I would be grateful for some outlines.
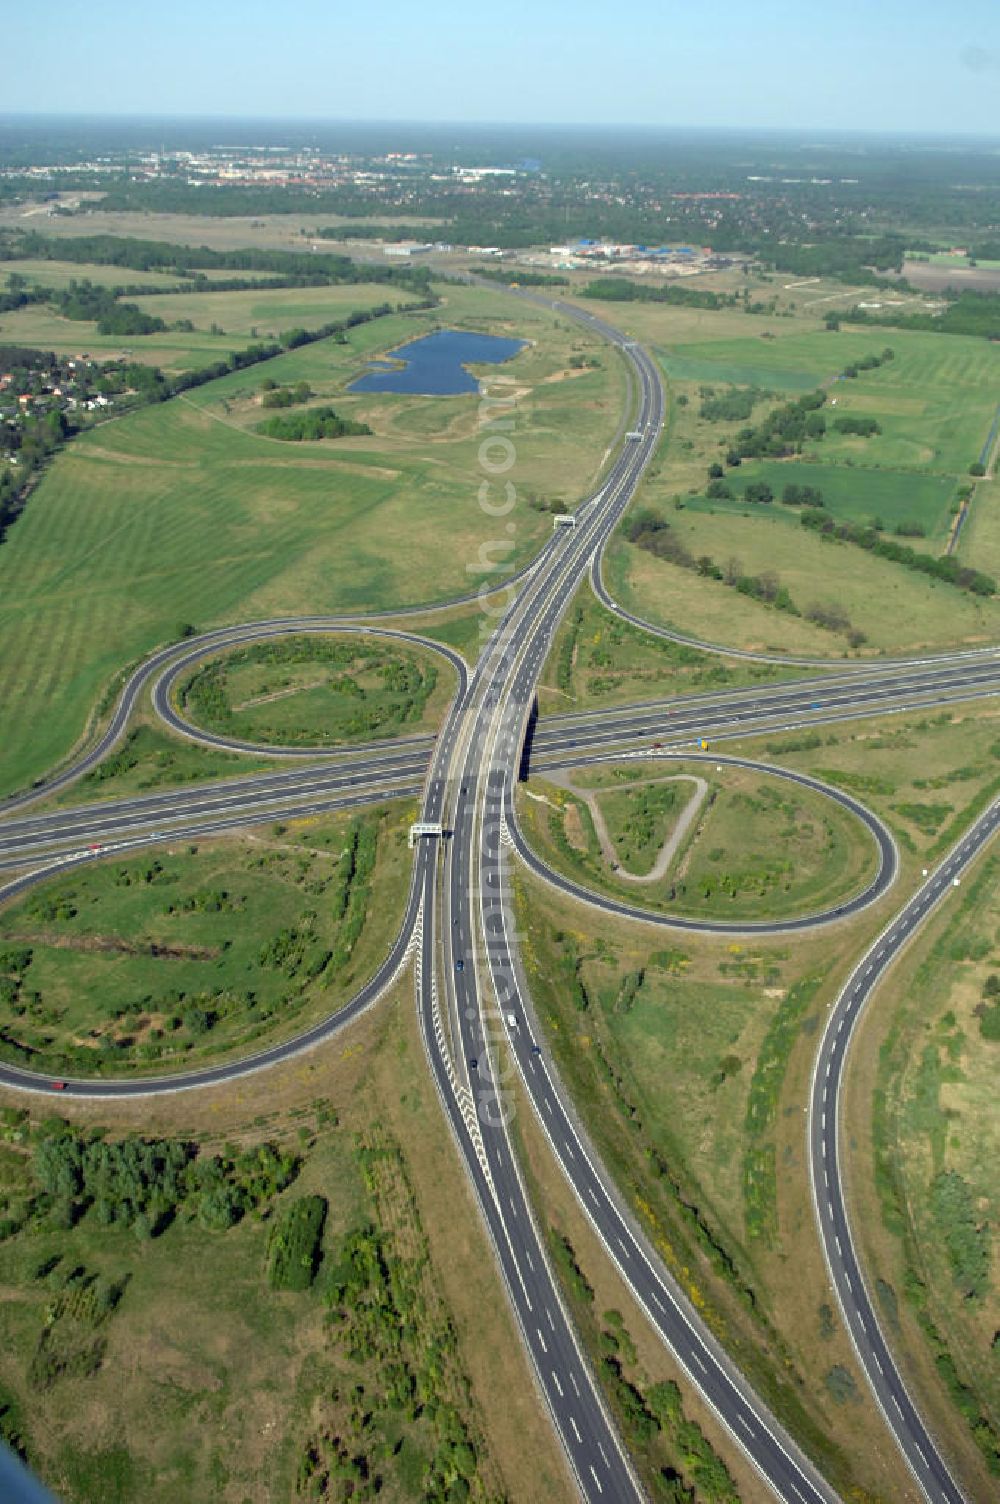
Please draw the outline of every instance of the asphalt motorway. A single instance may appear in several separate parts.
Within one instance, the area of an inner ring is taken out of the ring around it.
[[[757,662],[822,669],[841,666],[831,659],[822,659],[765,651],[735,648],[697,638],[670,627],[650,621],[620,605],[608,592],[603,579],[603,562],[607,539],[592,560],[590,578],[593,591],[599,601],[634,626],[652,636],[710,653]],[[875,659],[855,659],[850,661],[859,669],[877,669],[892,666],[907,667],[925,663],[973,661],[997,653],[996,645],[990,645],[980,648],[956,649],[897,658],[886,655]]]
[[[619,515],[655,443],[659,423],[654,412],[654,427],[637,454],[632,440],[612,467],[599,495],[582,504],[576,526],[555,533],[547,549],[545,567],[536,570],[487,645],[472,678],[466,702],[457,706],[440,734],[431,767],[423,818],[429,823],[442,823],[452,832],[443,845],[443,923],[438,927],[424,925],[421,1010],[425,1037],[439,1083],[447,1048],[434,1026],[431,997],[439,934],[453,1043],[451,1096],[456,1104],[449,1114],[473,1181],[536,1376],[537,1385],[553,1419],[583,1499],[639,1500],[643,1494],[575,1337],[522,1183],[508,1129],[508,1100],[501,1087],[502,1060],[496,1048],[497,1017],[476,958],[475,863],[486,779],[485,757],[494,716],[506,700],[512,669],[539,613],[567,576],[567,557],[576,580],[587,559],[577,557],[591,518]],[[511,747],[502,777],[516,777],[520,748]]]
[[[723,755],[647,753],[642,756],[737,767],[780,778],[826,796],[855,816],[872,834],[878,853],[878,868],[871,882],[860,892],[829,909],[783,919],[730,921],[705,919],[652,910],[589,889],[553,869],[534,852],[521,833],[513,800],[509,800],[504,819],[512,844],[526,866],[559,891],[610,914],[668,928],[701,933],[741,935],[778,935],[821,927],[853,917],[881,898],[894,881],[898,870],[898,854],[893,837],[882,821],[851,795],[809,775],[754,760]],[[618,753],[580,758],[578,766],[620,761]]]
[[[842,720],[926,708],[1000,694],[1000,661],[877,675],[855,673],[833,680],[825,678],[677,699],[548,718],[532,726],[529,746],[530,772],[581,765],[589,756],[615,747],[630,754],[655,738],[659,748],[698,747],[703,741],[823,726]],[[144,832],[182,836],[191,820],[243,813],[246,822],[290,816],[294,802],[315,802],[356,790],[360,799],[380,788],[385,798],[413,795],[426,775],[435,738],[428,735],[312,754],[307,767],[298,749],[292,754],[291,767],[40,814],[9,817],[0,823],[0,870],[11,870],[60,848],[116,842]]]
[[[634,466],[606,482],[597,507],[581,509],[577,525],[544,575],[537,571],[503,627],[482,669],[482,687],[471,708],[466,732],[438,747],[442,767],[449,766],[453,837],[445,843],[443,944],[446,975],[454,979],[453,1025],[458,1043],[455,1066],[462,1088],[473,1092],[487,1164],[504,1180],[498,1195],[508,1198],[520,1235],[526,1208],[514,1192],[506,1118],[513,1099],[502,1084],[505,1050],[517,1064],[538,1117],[566,1176],[621,1273],[708,1402],[778,1498],[808,1504],[833,1498],[827,1486],[733,1369],[643,1243],[630,1218],[622,1212],[610,1180],[576,1131],[560,1084],[542,1061],[517,980],[504,914],[503,861],[511,789],[518,772],[523,737],[539,674],[555,629],[587,568],[592,551],[617,521],[654,446],[662,415],[662,391],[646,358],[635,358],[641,401]],[[596,1457],[589,1432],[576,1417],[586,1370],[573,1368],[573,1396],[564,1368],[553,1367],[528,1332],[528,1341],[542,1388],[567,1447],[584,1497],[632,1498],[632,1481],[606,1452]],[[566,1347],[561,1362],[571,1363],[574,1349]]]
[[[639,1489],[569,1325],[519,1178],[506,1121],[503,1071],[508,1053],[521,1072],[533,1107],[576,1194],[621,1272],[687,1372],[778,1498],[809,1504],[835,1497],[728,1361],[651,1254],[577,1125],[557,1075],[536,1051],[529,996],[520,981],[509,929],[504,853],[514,830],[512,792],[535,688],[554,631],[588,568],[599,567],[600,555],[655,446],[663,411],[662,384],[646,354],[590,315],[564,308],[622,348],[635,369],[640,393],[639,440],[628,440],[597,496],[582,504],[575,526],[554,535],[455,703],[433,753],[424,796],[424,819],[453,828],[439,864],[433,838],[419,844],[404,924],[388,958],[357,999],[312,1032],[236,1064],[152,1081],[73,1083],[73,1094],[96,1096],[150,1094],[223,1081],[278,1061],[329,1035],[376,999],[399,971],[413,942],[420,943],[420,1014],[428,1055],[501,1266],[544,1395],[585,1499],[633,1499]],[[885,1345],[873,1345],[873,1370],[893,1377],[884,1412],[912,1469],[931,1499],[959,1500],[961,1494],[941,1492],[951,1482],[930,1437],[921,1426]],[[877,1332],[850,1242],[847,1218],[826,1227],[819,1193],[816,1208],[826,1252],[851,1333]],[[150,664],[166,670],[179,651],[174,647],[135,671],[112,721],[120,735],[135,697],[150,679]],[[836,1113],[814,1094],[809,1134],[829,1157],[829,1139],[836,1139]],[[996,829],[985,815],[953,859],[966,864]],[[454,994],[445,1022],[436,990],[438,950]],[[886,932],[886,944],[898,949],[924,915],[910,904],[911,930]],[[199,827],[207,833],[246,817],[216,813]],[[835,1141],[832,1157],[818,1163],[841,1191]],[[279,630],[314,630],[313,620],[278,623]],[[342,794],[343,803],[385,795],[357,790]],[[61,866],[94,858],[79,852],[54,860]],[[845,1250],[844,1284],[837,1284],[837,1258]],[[471,1047],[482,1052],[473,1078],[469,1064]],[[823,1076],[828,1091],[839,1093],[838,1076]],[[63,783],[83,770],[79,764],[60,775]],[[261,635],[275,635],[275,623],[260,623]],[[454,1056],[447,1051],[447,1030],[453,1028]],[[442,894],[446,922],[436,922]],[[148,833],[124,844],[148,844]],[[845,1052],[851,1031],[839,1030]],[[533,1335],[530,1318],[544,1314]]]
[[[405,912],[396,940],[372,977],[340,1010],[298,1035],[235,1061],[195,1070],[141,1079],[75,1079],[66,1085],[66,1095],[75,1098],[107,1098],[148,1097],[222,1084],[286,1061],[327,1040],[374,1004],[385,992],[401,970],[409,954],[418,919],[423,875],[432,855],[424,848],[417,852]],[[0,902],[16,896],[42,877],[54,876],[94,860],[94,855],[84,851],[68,858],[57,858],[45,867],[29,872],[0,888]],[[52,1092],[52,1076],[0,1063],[0,1084],[17,1089]],[[213,820],[186,830],[184,836],[213,835],[247,823],[238,817],[230,823]],[[151,844],[148,836],[132,842],[124,842],[114,848],[123,852]],[[346,807],[333,801],[318,807],[316,813]],[[366,795],[368,803],[384,802],[383,794]],[[362,800],[356,796],[347,800],[347,807],[356,807]],[[296,808],[295,815],[309,812]]]
[[[903,949],[932,912],[961,882],[964,873],[1000,828],[1000,803],[998,799],[984,812],[861,958],[830,1011],[814,1065],[809,1102],[808,1145],[814,1208],[831,1280],[844,1320],[877,1401],[919,1485],[931,1504],[963,1504],[964,1498],[901,1379],[875,1313],[852,1240],[841,1171],[842,1101],[843,1082],[852,1038],[870,996]]]
[[[153,684],[153,698],[160,716],[177,732],[199,742],[261,754],[262,749],[251,744],[240,744],[194,729],[173,710],[168,692],[182,666],[192,666],[203,657],[259,640],[271,640],[280,636],[337,633],[366,634],[409,642],[434,651],[449,660],[459,676],[459,696],[464,694],[467,681],[467,666],[461,655],[439,642],[399,629],[374,626],[362,620],[342,617],[295,617],[222,627],[165,647],[141,662],[127,677],[106,728],[89,750],[57,772],[24,791],[0,801],[0,818],[59,791],[99,765],[120,741],[147,685]],[[301,755],[314,758],[324,755],[315,749]],[[286,756],[289,749],[275,749]]]

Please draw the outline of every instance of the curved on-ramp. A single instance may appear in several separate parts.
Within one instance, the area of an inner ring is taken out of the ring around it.
[[[615,916],[672,929],[705,934],[783,934],[825,926],[856,915],[879,900],[894,882],[898,872],[898,852],[892,833],[873,811],[849,794],[807,774],[754,760],[721,754],[642,752],[623,756],[613,753],[580,759],[576,766],[636,759],[709,763],[741,768],[790,781],[833,800],[857,818],[873,836],[880,861],[875,875],[860,893],[833,906],[813,913],[774,920],[713,920],[646,909],[641,906],[597,892],[553,869],[532,849],[521,831],[512,799],[504,813],[514,848],[527,867],[551,886],[591,906]]]
[[[601,523],[593,529],[596,541],[591,555],[578,554],[575,564],[583,567],[561,574],[560,545],[556,539],[549,540],[532,563],[515,579],[540,577],[548,563],[554,564],[553,585],[558,588],[556,595],[538,596],[546,619],[556,623],[570,602],[571,588],[578,584],[589,562],[595,591],[607,606],[636,625],[659,635],[713,652],[722,652],[729,656],[755,658],[797,666],[801,665],[824,670],[844,668],[844,661],[797,659],[780,655],[762,655],[730,649],[684,637],[621,610],[604,589],[601,579],[600,562],[611,534],[632,496],[645,464],[651,455],[659,430],[663,409],[662,379],[644,351],[634,355],[634,364],[639,378],[642,404],[653,426],[646,434],[634,465],[626,456],[612,467],[606,487],[581,508],[581,512],[593,509],[583,529],[581,543],[586,541],[591,520]],[[410,945],[414,938],[422,938],[422,953],[427,964],[429,938],[421,923],[422,908],[421,894],[429,894],[433,876],[433,857],[429,848],[421,846],[414,863],[409,898],[403,925],[392,950],[367,986],[335,1016],[294,1039],[273,1047],[243,1061],[170,1077],[150,1078],[143,1082],[127,1081],[74,1082],[71,1091],[82,1096],[154,1094],[208,1085],[256,1070],[297,1053],[333,1033],[375,1000],[387,987],[405,960]],[[775,1450],[775,1433],[756,1397],[743,1386],[739,1400],[726,1388],[721,1417],[778,1494],[792,1504],[793,1494],[800,1498],[829,1498],[829,1491],[796,1461],[788,1483],[776,1484],[776,1477],[790,1477],[784,1471],[791,1455],[779,1439]],[[180,650],[176,645],[156,654],[131,675],[120,698],[107,731],[93,750],[42,787],[19,796],[0,807],[0,813],[22,806],[62,786],[96,764],[120,736],[137,698],[154,673],[167,669]],[[892,1369],[899,1387],[897,1396],[903,1419],[898,1422],[890,1406],[886,1411],[886,1418],[921,1485],[936,1504],[956,1504],[961,1495],[947,1493],[948,1474],[926,1432],[918,1433],[908,1424],[902,1399],[907,1394],[892,1365],[891,1357],[886,1347],[878,1356],[885,1369]],[[871,889],[880,883],[879,891],[884,891],[895,871],[895,849],[883,846],[878,830],[873,827],[864,808],[839,791],[812,781],[824,793],[836,799],[868,824],[880,846],[881,864],[875,884],[840,909],[817,916],[808,916],[779,924],[781,929],[805,928],[818,922],[829,923],[874,901],[878,894]],[[607,1239],[607,1228],[613,1225],[617,1230],[614,1235],[621,1241],[635,1236],[627,1217],[622,1217],[612,1188],[607,1185],[599,1167],[590,1164],[590,1171],[603,1188],[608,1203],[601,1216],[609,1220],[601,1235]],[[957,854],[949,859],[962,863],[969,861],[994,832],[1000,819],[1000,812],[995,807],[977,823],[975,840],[971,845],[960,843]],[[851,666],[861,670],[867,668],[884,668],[894,662],[909,664],[933,661],[939,663],[978,657],[996,649],[981,649],[926,656],[920,659],[853,661]],[[247,628],[220,628],[180,647],[189,647],[195,657],[239,642],[237,634]],[[596,329],[626,351],[639,348],[593,316],[569,305],[552,303],[547,300],[531,299],[545,302]],[[434,758],[426,790],[426,809],[440,812],[444,797],[446,780],[441,774],[447,763]],[[531,682],[531,674],[536,676],[542,654],[536,626],[526,619],[522,629],[524,635],[514,654],[524,648],[532,653],[525,683]],[[317,618],[290,618],[281,622],[252,624],[260,628],[261,635],[316,630]],[[860,1319],[865,1313],[864,1304],[851,1281],[860,1281],[860,1275],[854,1273],[842,1290],[838,1286],[849,1327],[854,1314]],[[600,905],[646,922],[663,923],[665,917],[605,900],[582,889],[578,895],[590,902],[598,901]],[[940,1494],[930,1493],[930,1485],[922,1479],[913,1451],[914,1446],[936,1460],[927,1466],[933,1472],[935,1464],[940,1471]],[[650,1270],[654,1282],[643,1301],[649,1314],[668,1342],[672,1341],[647,1300],[656,1304],[655,1290],[670,1289],[669,1283],[664,1286],[660,1272],[651,1265]],[[921,911],[911,905],[903,910],[903,916],[913,914],[910,930],[889,928],[886,934],[889,944],[898,948],[922,919]],[[576,1170],[568,1159],[561,1155],[561,1162],[582,1203],[586,1207],[584,1194],[587,1171],[583,1168]],[[627,1464],[618,1453],[618,1491],[609,1497],[632,1497],[634,1491]],[[550,1406],[569,1456],[573,1457],[573,1447],[567,1428],[567,1419],[561,1407],[549,1396]],[[320,618],[328,623],[330,630],[351,631],[366,630],[365,621],[355,618]],[[822,1125],[823,1106],[814,1100],[814,1113],[810,1120],[812,1134],[816,1111],[822,1124],[818,1143],[828,1153],[831,1140],[829,1121]],[[510,1245],[512,1236],[512,1225],[502,1214],[494,1229],[495,1244],[501,1251],[504,1240]],[[503,809],[510,796],[510,786],[508,780],[492,790],[491,797],[503,823]],[[704,1368],[705,1360],[688,1353],[684,1361],[693,1383],[705,1393],[705,1379],[696,1373],[692,1364]],[[44,1089],[45,1082],[31,1073],[15,1072],[21,1080],[8,1082],[32,1090]],[[629,1273],[626,1261],[633,1256],[626,1241],[623,1256],[608,1248],[635,1290],[635,1271]],[[595,1472],[594,1477],[596,1488],[592,1489],[588,1479],[577,1472],[582,1492],[595,1500],[604,1491]],[[724,1354],[718,1354],[709,1346],[704,1346],[704,1336],[697,1339],[703,1343],[701,1350],[716,1368],[721,1364],[725,1370]],[[471,1178],[478,1191],[483,1192],[471,1159],[475,1147],[463,1143]],[[794,778],[801,782],[809,781],[806,775],[791,774],[764,764],[750,764],[765,772]],[[941,880],[942,887],[934,901],[941,897],[951,880],[945,872],[947,862],[934,877]],[[519,836],[512,815],[512,805],[507,803],[507,827],[513,840]],[[690,926],[682,923],[680,927],[718,928],[729,930],[732,926],[716,926],[708,922],[695,921]],[[830,1251],[822,1218],[822,1208],[817,1201],[817,1207],[824,1244],[829,1259]],[[533,1092],[533,1098],[545,1130],[544,1102]],[[839,1191],[839,1168],[835,1159],[826,1161],[827,1174],[832,1166]],[[845,1036],[843,1050],[845,1055],[850,1032],[845,1021],[838,1035]],[[530,1060],[519,1060],[526,1082],[531,1068]],[[484,914],[483,929],[488,935],[494,927],[492,920]],[[740,1423],[748,1428],[747,1435],[755,1439],[749,1441],[738,1432]],[[566,1339],[569,1343],[566,1353],[567,1361],[573,1361],[572,1340]],[[842,1226],[847,1245],[850,1241],[845,1213]],[[740,925],[740,933],[758,929],[757,925]],[[594,1425],[600,1426],[601,1407],[598,1401]],[[519,1041],[510,1039],[508,1029],[508,1040],[516,1054]],[[713,754],[706,761],[731,761]],[[552,874],[559,886],[566,886],[558,874]],[[469,685],[466,679],[460,699],[464,699]],[[9,1073],[5,1069],[0,1075],[0,1080],[6,1080]],[[732,1375],[725,1375],[725,1383],[732,1385]],[[590,1385],[589,1375],[580,1370],[586,1382]],[[513,1179],[510,1183],[511,1195],[516,1190]],[[829,1028],[824,1036],[824,1045],[830,1037]],[[753,1426],[761,1424],[764,1431],[755,1431]],[[72,861],[87,860],[85,854]],[[550,1279],[543,1289],[552,1289]],[[440,650],[440,644],[426,643]],[[691,760],[691,754],[684,753],[685,760]],[[821,1174],[824,1164],[817,1160]],[[824,1076],[829,1091],[831,1082]],[[503,693],[502,687],[497,690],[498,697]],[[441,609],[440,604],[428,609]],[[832,1140],[835,1145],[836,1135],[834,1130]],[[307,754],[316,757],[315,750]],[[495,1160],[494,1169],[501,1162]]]

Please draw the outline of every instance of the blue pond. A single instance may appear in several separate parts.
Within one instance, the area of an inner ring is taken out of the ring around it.
[[[524,348],[526,341],[454,330],[442,330],[408,343],[391,354],[391,362],[372,363],[372,368],[349,386],[351,392],[382,392],[436,395],[477,393],[480,385],[465,367],[470,364],[498,364],[511,358]]]

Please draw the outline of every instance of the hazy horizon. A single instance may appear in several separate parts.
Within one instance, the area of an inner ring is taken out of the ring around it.
[[[220,0],[212,7],[176,0],[168,17],[137,23],[133,7],[109,0],[102,8],[78,17],[71,48],[51,49],[51,30],[21,8],[4,19],[8,56],[17,63],[5,90],[7,112],[45,117],[91,115],[95,97],[111,101],[114,116],[377,122],[389,120],[414,125],[557,125],[568,120],[601,127],[843,131],[991,137],[999,131],[1000,13],[993,0],[956,0],[943,24],[939,7],[922,0],[885,0],[876,8],[848,0],[830,17],[782,0],[766,0],[751,9],[737,0],[718,0],[708,15],[671,0],[637,0],[627,15],[611,17],[599,0],[551,0],[543,7],[511,0],[499,18],[476,12],[455,0],[430,0],[421,8],[387,0],[376,17],[302,0],[280,19],[259,0]]]

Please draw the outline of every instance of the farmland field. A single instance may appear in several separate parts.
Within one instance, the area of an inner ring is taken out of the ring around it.
[[[890,534],[899,526],[921,528],[925,536],[909,540],[915,548],[942,553],[971,458],[978,456],[992,420],[1000,374],[1000,362],[986,342],[939,336],[894,337],[895,358],[874,371],[836,385],[838,404],[879,402],[864,413],[877,419],[884,432],[864,440],[832,433],[833,406],[826,404],[827,437],[806,444],[803,458],[747,461],[726,471],[726,482],[735,494],[755,480],[767,480],[777,500],[769,505],[705,499],[709,465],[723,462],[739,422],[713,421],[699,414],[704,391],[721,391],[711,383],[673,383],[669,435],[637,503],[655,511],[694,560],[708,558],[723,572],[775,578],[799,613],[779,611],[692,570],[685,570],[619,540],[609,551],[606,578],[620,600],[637,614],[718,643],[835,658],[849,652],[849,633],[860,634],[861,652],[911,653],[950,645],[987,643],[1000,635],[997,599],[981,599],[847,544],[826,542],[801,527],[798,508],[785,507],[778,500],[787,484],[819,488],[831,517],[866,523],[877,518]],[[959,552],[963,562],[990,572],[997,550],[985,547],[979,563],[974,539],[994,532],[987,505],[977,502]],[[820,630],[805,616],[833,601],[848,618],[843,632]],[[841,337],[823,334],[785,338],[799,360]],[[914,468],[902,467],[902,428],[927,440]],[[958,356],[969,360],[969,382],[994,382],[979,390],[948,387]],[[778,399],[762,397],[753,407],[754,424]],[[769,378],[766,369],[749,372],[759,392]],[[893,464],[880,464],[880,445],[891,445]],[[839,348],[856,360],[864,349],[855,343]],[[776,360],[779,339],[760,348]],[[932,384],[918,396],[920,372]],[[844,452],[849,445],[864,446],[864,454]],[[900,377],[915,383],[906,395]]]
[[[759,424],[768,411],[806,391],[825,389],[826,436],[806,441],[803,454],[787,460],[748,460],[725,475],[734,492],[753,480],[766,480],[778,498],[788,483],[821,489],[831,517],[863,523],[878,518],[890,533],[900,524],[923,528],[912,547],[942,553],[970,466],[978,458],[994,417],[1000,390],[1000,351],[986,340],[891,329],[824,328],[802,289],[783,315],[749,316],[737,309],[713,311],[630,303],[599,305],[608,316],[653,346],[669,378],[669,432],[637,504],[655,507],[696,559],[707,554],[721,567],[734,559],[746,573],[774,570],[801,611],[827,595],[844,603],[854,629],[866,637],[864,651],[905,652],[993,640],[1000,632],[996,602],[973,602],[963,592],[916,577],[898,565],[866,556],[860,549],[819,544],[799,528],[797,510],[704,499],[709,465],[722,463],[740,426]],[[705,581],[666,563],[655,564],[619,543],[609,555],[609,581],[633,611],[690,633],[743,648],[765,645],[819,657],[844,655],[844,640]],[[995,574],[997,555],[989,506],[976,503],[958,550],[963,562]],[[756,389],[751,419],[727,421],[700,414],[707,396],[723,396],[735,387]],[[837,420],[873,419],[880,431],[867,438],[835,430]],[[894,357],[851,378],[836,379],[848,366],[890,348]]]
[[[176,285],[180,279],[171,270],[151,271],[135,270],[114,265],[55,260],[22,258],[0,261],[0,282],[12,274],[23,276],[31,284],[37,283],[60,290],[66,288],[70,281],[88,280],[98,286],[115,286],[128,285],[156,290],[163,287]],[[0,315],[0,328],[4,317]]]
[[[253,338],[268,338],[295,326],[312,330],[351,311],[383,303],[406,303],[414,296],[409,290],[387,284],[346,283],[306,288],[288,288],[217,291],[199,291],[143,296],[138,304],[143,312],[169,323],[184,319],[190,320],[199,331],[208,332],[214,322],[227,336],[238,335],[248,341]]]
[[[147,335],[100,335],[95,322],[70,320],[44,305],[31,305],[0,316],[0,338],[12,344],[34,346],[72,357],[86,353],[96,359],[112,359],[127,351],[130,358],[159,366],[170,373],[207,366],[259,338],[263,340],[293,327],[315,328],[353,312],[387,302],[394,305],[412,300],[405,291],[376,284],[347,284],[320,288],[191,293],[144,296],[137,300],[144,312],[160,317],[169,325],[186,319],[195,326],[190,330],[168,329]],[[119,267],[116,282],[129,283],[135,274]]]
[[[988,431],[1000,392],[1000,352],[986,340],[888,329],[857,331],[845,326],[838,332],[797,333],[792,319],[791,332],[762,338],[704,340],[658,348],[668,376],[674,381],[755,386],[793,396],[798,391],[827,388],[829,400],[824,412],[829,427],[837,416],[854,415],[876,418],[884,432],[869,441],[829,432],[815,447],[819,463],[837,464],[852,459],[868,467],[922,471],[951,476],[964,475],[977,456]],[[878,355],[888,346],[895,357],[875,370],[862,371],[852,380],[835,380],[845,367],[869,355]]]
[[[748,573],[774,572],[800,611],[839,602],[853,628],[865,634],[862,657],[876,652],[907,654],[950,644],[985,645],[1000,638],[1000,606],[926,577],[911,573],[849,544],[827,543],[802,526],[785,524],[781,518],[705,514],[690,508],[679,514],[667,512],[680,540],[696,557],[708,553],[724,568],[732,558]],[[741,647],[836,659],[854,656],[846,637],[747,597],[719,581],[706,579],[621,540],[609,552],[605,576],[612,592],[629,610],[693,636]]]
[[[539,310],[488,292],[448,288],[448,306],[432,314],[398,314],[352,329],[343,342],[323,340],[87,432],[58,455],[0,549],[0,693],[6,714],[0,790],[21,786],[64,756],[84,731],[88,715],[117,669],[181,634],[181,627],[290,614],[394,608],[466,594],[522,565],[552,528],[548,514],[530,503],[557,498],[571,506],[591,486],[618,427],[625,383],[616,358],[592,337]],[[478,397],[349,396],[344,390],[367,358],[444,322],[520,335],[532,342],[515,360],[491,373],[491,391],[513,398],[517,508],[502,524],[484,513],[477,499],[483,479]],[[281,384],[304,380],[345,417],[363,419],[374,436],[293,445],[258,435],[260,383],[265,377]],[[571,369],[573,355],[585,355],[597,364]]]
[[[737,496],[747,484],[763,480],[771,486],[776,501],[766,509],[766,521],[781,520],[800,530],[798,509],[781,506],[780,496],[788,484],[818,488],[822,493],[824,504],[833,517],[866,524],[877,518],[889,534],[899,525],[913,522],[924,528],[928,538],[943,546],[951,520],[951,504],[956,482],[948,477],[812,463],[791,460],[746,460],[729,480],[735,495],[733,501],[693,497],[685,503],[686,510],[709,513],[747,515],[758,520],[762,515],[761,506],[740,501]]]

